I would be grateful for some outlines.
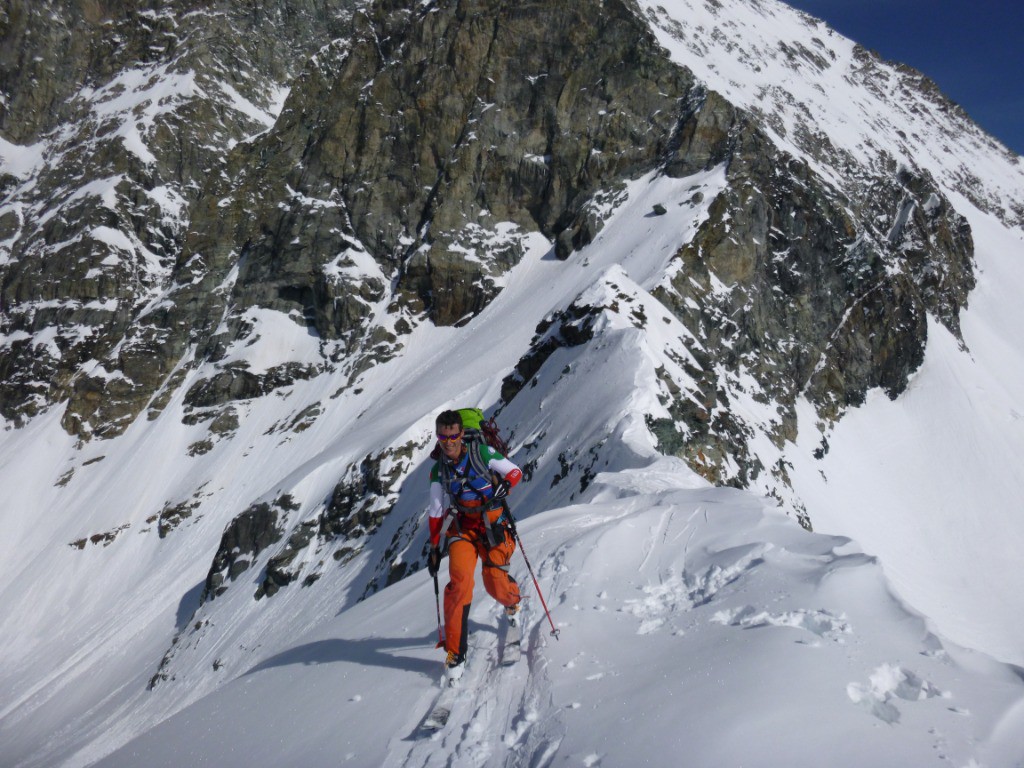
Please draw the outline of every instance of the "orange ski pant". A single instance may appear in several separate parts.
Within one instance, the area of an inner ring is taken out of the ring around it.
[[[495,533],[504,533],[504,540],[495,547],[488,549],[485,532],[472,530],[448,534],[449,580],[444,592],[445,636],[445,649],[460,654],[466,654],[468,642],[468,616],[472,601],[475,578],[474,573],[478,559],[483,562],[482,573],[484,586],[488,594],[503,606],[512,606],[520,601],[520,593],[517,583],[507,570],[516,546],[511,535],[501,527]]]

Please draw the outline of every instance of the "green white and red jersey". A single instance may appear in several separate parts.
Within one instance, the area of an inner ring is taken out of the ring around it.
[[[459,459],[453,461],[443,455],[434,465],[430,474],[430,494],[427,508],[431,545],[438,546],[446,510],[451,506],[459,514],[472,514],[491,507],[495,491],[492,474],[513,488],[522,477],[522,469],[489,446],[483,443],[466,445]],[[483,474],[478,471],[469,454],[470,450],[479,450],[479,466],[486,467],[487,473]],[[450,504],[445,505],[445,495],[449,500]]]

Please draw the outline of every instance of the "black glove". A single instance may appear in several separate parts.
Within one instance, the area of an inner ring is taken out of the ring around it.
[[[440,568],[441,556],[440,550],[436,547],[432,547],[427,558],[427,565],[428,573],[432,576],[436,576]]]
[[[507,481],[502,480],[496,483],[492,499],[499,500],[504,498],[508,495],[511,486]]]

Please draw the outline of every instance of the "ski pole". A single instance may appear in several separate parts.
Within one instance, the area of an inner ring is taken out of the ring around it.
[[[549,622],[552,629],[551,634],[558,641],[560,631],[555,626],[538,581],[536,577],[524,548],[509,506],[506,500],[505,509],[509,518],[512,533],[526,564]]]
[[[527,566],[550,625],[552,629],[551,634],[558,641],[560,631],[555,626],[541,589],[525,551],[517,531],[513,528],[514,535]]]

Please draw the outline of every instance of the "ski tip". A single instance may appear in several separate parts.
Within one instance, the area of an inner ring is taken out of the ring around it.
[[[431,719],[424,722],[421,726],[421,731],[428,733],[432,733],[442,729],[446,723],[448,719],[446,715],[444,718]]]

